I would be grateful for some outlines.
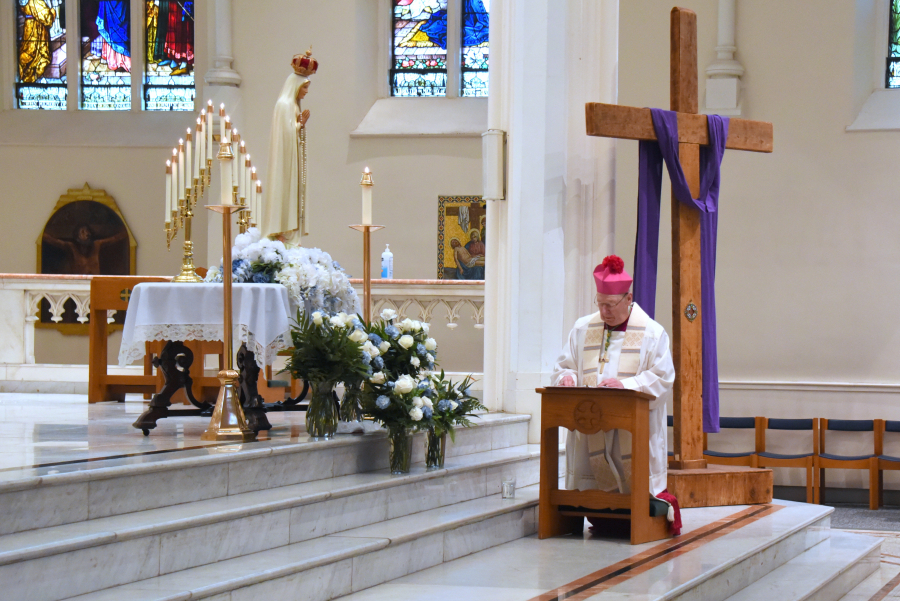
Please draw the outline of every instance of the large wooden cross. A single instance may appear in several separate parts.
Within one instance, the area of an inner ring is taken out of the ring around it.
[[[672,195],[673,345],[676,376],[674,388],[674,459],[668,464],[671,469],[694,469],[707,467],[703,458],[702,411],[702,367],[701,240],[699,211],[680,202]],[[679,159],[692,194],[696,199],[700,187],[699,145],[707,145],[709,141],[706,116],[698,114],[698,83],[696,14],[691,10],[675,7],[671,13],[670,80],[670,109],[677,112],[679,139]],[[587,135],[637,140],[656,140],[650,109],[588,102],[586,106]],[[771,123],[738,119],[731,119],[726,149],[768,152],[773,151],[773,128]],[[693,321],[685,313],[691,303],[699,308],[699,313]]]

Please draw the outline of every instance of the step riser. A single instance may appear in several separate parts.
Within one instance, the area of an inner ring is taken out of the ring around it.
[[[666,598],[681,601],[723,601],[829,537],[830,517],[825,517],[771,545],[762,551],[731,566],[687,591]]]
[[[260,599],[278,599],[282,601],[324,601],[374,586],[454,559],[533,534],[536,530],[536,508],[528,508],[444,532],[430,535],[336,563],[231,591],[230,593],[191,597],[211,601],[252,601]]]
[[[145,545],[140,553],[133,555],[134,564],[131,571],[90,570],[94,566],[115,565],[122,551],[122,534],[116,542],[18,562],[0,567],[0,582],[4,581],[4,574],[20,574],[22,569],[37,575],[50,568],[56,578],[77,582],[80,575],[89,570],[95,572],[88,584],[90,588],[73,590],[73,586],[65,586],[65,597],[58,597],[48,591],[48,601],[120,585],[312,539],[434,508],[450,505],[499,493],[501,478],[511,475],[516,477],[518,488],[539,483],[539,457],[510,463],[467,471],[381,490],[366,492],[276,511],[267,512],[198,527],[190,527],[170,532],[146,535],[129,542]]]
[[[845,595],[880,568],[881,552],[880,547],[875,549],[848,569],[843,572],[819,590],[808,596],[801,601],[838,601]]]
[[[320,448],[277,447],[257,458],[245,459],[237,455],[230,457],[217,456],[201,465],[187,466],[174,461],[172,466],[159,466],[159,471],[143,471],[137,474],[90,480],[53,485],[51,476],[32,488],[0,493],[0,507],[4,507],[4,519],[0,521],[0,535],[13,533],[214,498],[387,468],[389,453],[387,439],[379,437],[367,442],[342,446],[327,445]],[[451,457],[527,444],[527,422],[514,422],[457,430],[455,443],[448,440],[447,456]],[[419,434],[414,441],[413,462],[424,462],[424,434]]]

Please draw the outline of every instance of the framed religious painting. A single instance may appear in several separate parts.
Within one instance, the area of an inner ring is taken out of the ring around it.
[[[437,275],[438,279],[455,280],[484,280],[485,263],[486,205],[481,196],[438,196],[438,260]]]

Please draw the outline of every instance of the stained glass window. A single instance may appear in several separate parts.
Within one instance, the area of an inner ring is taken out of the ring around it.
[[[393,51],[390,75],[393,96],[445,96],[447,83],[447,0],[393,0]]]
[[[175,111],[192,111],[194,107],[195,90],[194,83],[194,2],[190,0],[145,0],[145,30],[146,66],[144,76],[144,110]]]
[[[461,96],[474,97],[488,96],[489,33],[489,8],[490,0],[463,0],[461,54],[462,52],[461,87]]]
[[[890,5],[888,50],[886,76],[886,88],[896,88],[900,87],[900,0],[891,0]]]
[[[82,90],[81,107],[87,110],[129,110],[131,106],[131,64],[130,27],[130,0],[80,0]]]
[[[67,97],[66,70],[66,25],[64,0],[15,0],[17,53],[16,106],[21,109],[65,110]]]

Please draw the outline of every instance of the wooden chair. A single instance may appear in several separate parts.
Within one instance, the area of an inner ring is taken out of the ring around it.
[[[825,468],[852,469],[868,470],[870,486],[869,495],[870,510],[878,509],[879,487],[877,449],[875,439],[875,420],[831,420],[824,418],[820,418],[819,443],[819,452],[815,457],[815,467],[818,473],[818,485],[819,495],[815,502],[819,503],[824,500],[825,479]],[[855,456],[848,456],[826,453],[826,435],[828,431],[857,432],[873,432],[873,453]]]
[[[549,387],[536,390],[542,395],[541,410],[541,443],[538,535],[540,539],[566,533],[581,533],[584,529],[584,517],[593,517],[629,520],[631,544],[639,544],[671,537],[665,513],[651,517],[651,498],[649,488],[649,402],[653,400],[653,396],[630,390],[571,387]],[[631,494],[611,493],[595,490],[559,490],[559,427],[588,434],[615,429],[629,430],[632,435]]]
[[[762,418],[762,432],[758,439],[758,467],[798,467],[805,468],[807,473],[806,480],[806,503],[818,503],[819,495],[815,469],[815,459],[819,449],[819,418],[805,419],[778,419]],[[811,435],[811,452],[798,454],[777,454],[766,451],[766,434],[767,430],[795,431],[809,431]]]
[[[876,506],[872,509],[877,509],[883,506],[883,471],[900,471],[900,457],[893,456],[884,454],[884,438],[886,433],[900,433],[900,421],[896,421],[877,419],[875,420],[875,456],[874,465],[877,493],[875,500]]]
[[[707,433],[703,434],[704,448],[704,456],[710,464],[715,464],[754,467],[758,467],[758,453],[760,449],[760,434],[764,434],[763,417],[719,417],[719,423],[720,429],[751,429],[755,432],[754,449],[750,451],[728,452],[709,450],[707,446]]]

